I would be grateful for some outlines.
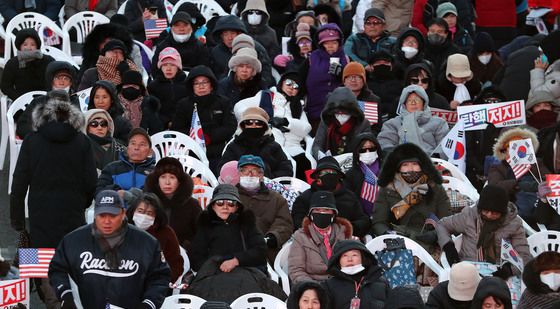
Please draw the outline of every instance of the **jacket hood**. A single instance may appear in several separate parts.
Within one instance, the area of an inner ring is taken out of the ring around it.
[[[346,111],[355,119],[357,124],[361,123],[365,118],[363,113],[359,106],[356,98],[352,91],[345,87],[339,87],[329,94],[327,98],[327,102],[321,114],[321,118],[326,124],[330,124],[335,119],[334,114],[337,109],[342,109]]]
[[[72,81],[70,86],[72,89],[72,84],[76,83],[76,76],[77,76],[75,68],[69,63],[65,61],[51,61],[47,66],[45,74],[45,78],[46,88],[51,91],[52,87],[52,83],[57,72],[62,71],[67,71],[71,75]]]
[[[294,286],[291,290],[289,297],[287,301],[287,309],[299,309],[299,301],[304,292],[311,289],[315,290],[317,294],[320,304],[320,308],[329,308],[329,299],[327,294],[323,286],[317,282],[311,281],[302,281]]]
[[[550,102],[552,106],[552,111],[558,112],[560,107],[560,102],[555,98],[553,96],[550,92],[546,91],[539,90],[537,91],[531,91],[529,94],[528,99],[525,106],[526,112],[527,117],[531,116],[534,114],[531,109],[536,105],[542,102]]]
[[[482,304],[485,298],[489,296],[493,296],[499,299],[503,302],[505,309],[512,309],[511,299],[511,295],[508,287],[504,280],[500,278],[494,277],[483,277],[479,283],[477,288],[473,299],[471,304],[472,308],[482,308]]]
[[[336,216],[334,224],[336,224],[341,225],[345,227],[345,238],[349,239],[350,237],[351,239],[353,231],[352,224],[348,220],[338,216]],[[302,228],[305,234],[309,237],[311,237],[310,227],[311,223],[311,221],[307,215],[303,220],[302,223]]]
[[[423,62],[419,62],[408,66],[404,73],[404,78],[405,84],[409,84],[408,83],[411,76],[410,75],[413,70],[421,69],[425,71],[427,74],[430,81],[428,87],[426,91],[428,95],[428,96],[432,96],[434,92],[434,85],[436,81],[434,80],[430,66],[427,63]]]
[[[110,94],[112,103],[108,110],[109,113],[113,118],[124,113],[124,108],[123,108],[117,95],[117,90],[115,86],[111,82],[103,80],[95,82],[90,93],[90,99],[88,103],[88,109],[95,109],[94,101],[93,99],[97,89],[102,88],[106,90]]]
[[[493,148],[493,153],[495,157],[501,161],[506,160],[506,153],[510,150],[506,150],[506,152],[501,151],[507,143],[514,139],[525,139],[530,138],[534,147],[535,153],[538,151],[539,146],[539,142],[535,133],[530,130],[522,128],[517,128],[517,127],[508,130],[502,133],[498,138]]]
[[[399,100],[399,104],[397,110],[397,114],[403,116],[410,113],[406,110],[405,103],[407,98],[411,93],[415,93],[419,96],[424,100],[423,108],[423,112],[431,113],[429,105],[429,99],[428,95],[425,90],[421,87],[417,85],[409,85],[402,90]]]
[[[223,16],[219,17],[216,23],[212,33],[213,38],[215,42],[220,42],[222,41],[220,36],[222,31],[227,30],[235,30],[246,34],[247,30],[243,22],[239,17],[232,15]]]
[[[253,10],[257,10],[262,12],[265,16],[266,17],[262,20],[260,25],[263,25],[267,23],[270,17],[270,16],[266,8],[266,5],[264,0],[247,0],[246,5],[245,9],[241,12],[241,18],[245,21],[247,21],[247,16],[249,11]]]
[[[418,290],[419,289],[414,288],[401,286],[398,286],[390,290],[386,302],[386,308],[397,309],[424,309],[425,307],[424,302]]]
[[[108,38],[118,39],[124,43],[128,51],[132,51],[133,45],[133,41],[130,32],[124,26],[114,23],[108,23],[104,24],[100,24],[96,25],[86,38],[84,44],[82,51],[82,56],[84,60],[86,60],[93,65],[95,64],[100,54],[100,50],[99,46]],[[127,54],[126,58],[128,58]]]
[[[217,84],[218,82],[214,74],[210,68],[204,65],[198,65],[198,66],[193,67],[186,79],[186,83],[188,91],[192,91],[193,86],[192,84],[195,78],[200,76],[204,76],[210,79],[210,81],[214,90],[214,92],[217,88]]]
[[[522,278],[528,290],[535,294],[545,294],[553,292],[548,286],[542,282],[540,278],[540,274],[537,270],[535,264],[537,259],[533,258],[524,266],[524,270],[522,274]]]
[[[352,148],[353,150],[353,166],[359,168],[359,162],[360,164],[359,158],[360,154],[359,151],[364,143],[368,140],[373,142],[377,149],[378,159],[381,167],[382,159],[384,154],[378,141],[374,134],[369,132],[365,132],[357,135],[354,139]]]
[[[415,59],[419,59],[424,58],[423,54],[425,46],[425,40],[423,34],[416,28],[410,27],[402,30],[396,41],[395,46],[395,52],[403,59],[407,59],[404,57],[404,53],[401,49],[403,41],[406,37],[412,36],[416,38],[418,42],[418,53],[409,61],[414,61]]]
[[[384,160],[378,180],[379,186],[384,187],[391,183],[399,170],[400,164],[404,159],[415,158],[419,160],[419,164],[422,170],[428,177],[429,181],[438,184],[442,184],[442,179],[441,174],[437,171],[428,155],[419,147],[417,145],[410,143],[405,143],[396,147]]]
[[[366,270],[367,274],[373,274],[377,277],[380,277],[382,275],[382,271],[378,264],[376,259],[372,253],[359,241],[353,240],[341,240],[336,243],[333,249],[332,255],[328,261],[327,270],[328,273],[336,277],[349,277],[348,275],[342,272],[339,261],[341,256],[346,252],[350,250],[357,250],[361,252],[362,258],[362,265]]]
[[[88,123],[92,120],[101,116],[107,119],[108,123],[108,133],[110,137],[113,137],[114,131],[114,123],[112,118],[108,112],[102,109],[94,109],[96,108],[88,110],[84,113],[85,119],[84,129],[83,131],[86,135],[87,133]]]
[[[85,122],[83,113],[69,102],[55,97],[50,97],[50,92],[46,104],[39,105],[34,109],[32,114],[33,124],[33,130],[36,131],[41,130],[49,124],[53,124],[54,125],[49,127],[45,134],[50,140],[59,141],[67,141],[77,133],[82,131]]]
[[[326,14],[328,17],[328,22],[330,23],[334,23],[341,27],[342,23],[342,19],[340,13],[332,6],[328,4],[324,4],[320,3],[322,4],[316,4],[313,8],[314,13],[316,17],[322,14]]]

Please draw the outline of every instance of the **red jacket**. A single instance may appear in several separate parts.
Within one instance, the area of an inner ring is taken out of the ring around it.
[[[425,37],[427,33],[427,29],[424,24],[424,9],[427,3],[427,0],[416,0],[414,3],[412,16],[411,21],[411,26],[417,28]]]
[[[516,27],[517,18],[516,11],[516,5],[515,0],[484,0],[482,1],[476,1],[475,5],[475,9],[477,16],[476,21],[476,25],[480,27]]]

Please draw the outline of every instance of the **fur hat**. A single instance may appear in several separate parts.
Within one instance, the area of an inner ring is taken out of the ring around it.
[[[365,84],[366,80],[366,75],[364,66],[362,65],[358,62],[350,62],[344,67],[342,81],[344,82],[345,78],[351,75],[359,75],[362,79]]]
[[[468,262],[460,262],[453,265],[450,272],[450,277],[447,290],[450,298],[454,300],[461,301],[471,301],[473,298],[477,288],[478,284],[481,279],[478,272],[477,268],[472,264]]]
[[[85,117],[85,123],[83,132],[87,134],[88,125],[90,121],[99,118],[106,120],[108,123],[108,135],[112,137],[114,132],[114,123],[112,118],[108,112],[102,109],[91,109],[87,111],[86,111],[84,115]]]
[[[446,76],[449,81],[451,75],[458,78],[468,78],[468,80],[472,79],[474,73],[470,69],[469,61],[467,56],[462,54],[453,54],[448,57],[447,61],[446,72]]]
[[[496,142],[493,147],[493,153],[496,158],[500,160],[506,160],[506,155],[509,150],[506,146],[513,140],[520,140],[530,138],[532,142],[535,152],[537,152],[539,147],[539,142],[535,133],[527,129],[515,127],[504,132],[499,136]]]
[[[180,70],[182,70],[182,60],[180,55],[176,49],[172,47],[167,47],[161,51],[158,58],[157,68],[161,69],[162,65],[168,63],[170,63],[176,66]]]
[[[481,191],[479,200],[477,206],[478,210],[486,210],[491,211],[498,212],[502,214],[506,214],[508,210],[509,199],[508,192],[500,186],[492,184],[488,184]]]
[[[307,39],[310,41],[312,41],[310,31],[310,26],[306,23],[299,23],[297,26],[295,35],[296,41],[296,43],[303,39]]]
[[[241,33],[234,38],[232,42],[232,54],[236,54],[239,49],[243,48],[248,48],[255,49],[255,43],[253,38],[247,34]]]
[[[270,118],[266,111],[259,107],[248,107],[242,114],[240,120],[240,127],[244,120],[258,120],[262,121],[267,124],[268,124]]]
[[[32,111],[33,126],[33,130],[36,131],[45,124],[51,122],[58,122],[67,123],[77,131],[82,132],[85,122],[84,116],[81,110],[71,104],[68,94],[64,91],[53,90],[47,93],[47,104],[40,104]]]
[[[37,49],[40,49],[42,44],[41,45],[41,40],[36,30],[32,28],[27,28],[25,29],[19,30],[16,34],[15,42],[14,42],[17,49],[17,50],[21,50],[21,46],[26,39],[28,38],[32,38],[35,42],[37,46]]]
[[[428,155],[417,145],[410,143],[405,143],[398,146],[385,158],[379,175],[378,182],[379,186],[384,187],[393,181],[396,174],[399,170],[399,163],[405,160],[412,158],[418,159],[420,163],[419,164],[422,170],[428,177],[429,181],[440,185],[443,182],[440,173],[437,171]]]
[[[244,64],[248,64],[254,69],[253,76],[262,71],[262,65],[258,58],[257,51],[256,53],[255,49],[245,47],[238,50],[236,54],[229,59],[228,65],[231,70],[235,72],[238,65]]]
[[[178,159],[171,157],[164,157],[158,161],[152,173],[154,173],[158,177],[166,173],[169,173],[173,175],[178,179],[179,183],[182,183],[187,176],[181,163]]]

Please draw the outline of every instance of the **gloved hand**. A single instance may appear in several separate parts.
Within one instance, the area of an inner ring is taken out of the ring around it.
[[[274,65],[281,68],[285,68],[289,62],[293,59],[290,55],[277,55],[274,59]]]
[[[509,277],[513,276],[513,273],[511,265],[509,262],[506,262],[505,264],[498,268],[498,270],[491,274],[493,275],[493,276],[501,278],[506,281]]]
[[[270,123],[272,126],[277,128],[290,125],[289,124],[289,122],[287,118],[281,117],[273,117],[270,121]]]
[[[127,60],[123,60],[117,65],[117,69],[120,74],[121,78],[123,76],[125,72],[126,72],[131,69],[126,61]]]
[[[427,244],[433,245],[434,244],[437,242],[437,234],[435,230],[431,230],[433,231],[427,231],[417,235],[415,238],[418,240]]]
[[[328,73],[335,76],[340,76],[340,75],[342,71],[342,65],[338,63],[334,62],[331,62],[329,68]]]
[[[449,241],[448,243],[443,246],[443,250],[445,253],[450,266],[461,261],[459,257],[458,253],[453,242],[454,241]]]
[[[276,249],[278,246],[277,240],[275,236],[271,233],[267,233],[265,236],[265,240],[268,247],[268,248],[272,249]]]
[[[542,181],[538,186],[538,189],[537,194],[538,198],[542,200],[542,201],[546,201],[546,195],[550,194],[552,191],[551,189],[546,182]]]
[[[61,305],[61,309],[77,309],[77,307],[74,301],[72,293],[66,293],[63,298],[62,301]]]

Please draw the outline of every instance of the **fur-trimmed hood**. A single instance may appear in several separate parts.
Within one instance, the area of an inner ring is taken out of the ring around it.
[[[493,149],[493,153],[495,157],[501,161],[506,160],[506,153],[510,150],[506,149],[503,153],[502,151],[507,143],[514,139],[525,139],[530,138],[534,147],[535,153],[538,151],[539,146],[539,142],[535,133],[527,129],[521,128],[513,128],[502,133],[498,138],[498,139],[494,145]]]
[[[352,236],[353,232],[352,224],[347,219],[337,216],[336,215],[335,222],[332,224],[337,224],[345,227],[345,238],[349,240]],[[302,223],[302,229],[306,236],[311,237],[310,227],[311,221],[307,215],[303,220]]]
[[[39,131],[49,139],[55,141],[67,141],[73,137],[76,133],[81,132],[85,122],[84,114],[77,108],[72,105],[69,100],[64,100],[59,97],[53,97],[51,91],[48,95],[46,104],[38,105],[33,111],[32,115],[34,131]],[[56,124],[47,128],[46,128],[48,124]]]
[[[378,180],[379,186],[384,187],[391,183],[394,180],[395,176],[399,169],[399,163],[403,160],[410,158],[415,158],[419,160],[422,171],[428,176],[428,180],[437,184],[442,184],[442,178],[440,174],[436,169],[430,158],[428,156],[421,148],[414,144],[410,143],[406,143],[398,146],[386,157],[383,163]]]
[[[124,26],[113,23],[102,24],[96,25],[86,38],[84,44],[82,51],[83,62],[80,70],[85,71],[86,68],[94,67],[100,54],[99,45],[108,38],[121,40],[125,45],[128,51],[127,55],[124,57],[128,58],[128,56],[132,50],[133,46],[133,42],[131,34]]]

